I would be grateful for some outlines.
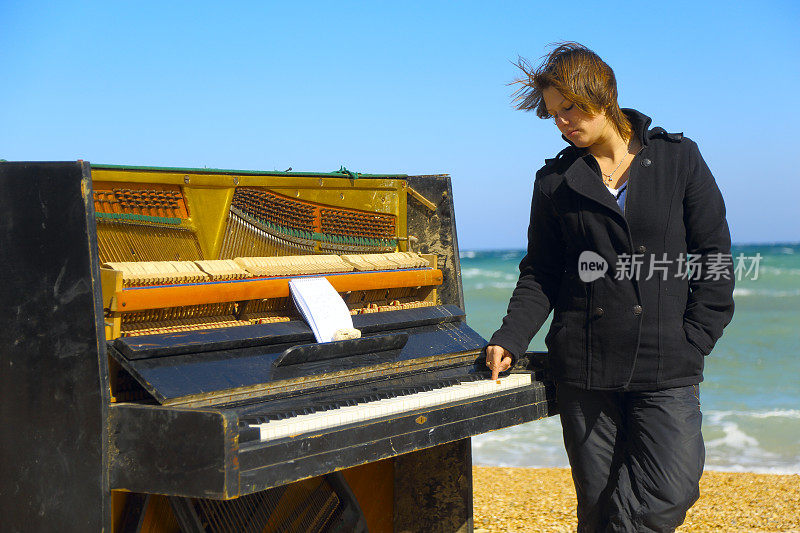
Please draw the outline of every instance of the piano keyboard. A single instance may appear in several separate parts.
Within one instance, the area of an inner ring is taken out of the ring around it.
[[[352,405],[319,406],[317,411],[306,414],[292,413],[288,415],[278,414],[258,418],[278,418],[255,424],[249,424],[250,428],[259,429],[261,441],[268,441],[341,426],[362,421],[371,420],[483,396],[531,385],[532,374],[512,374],[497,380],[486,379],[484,375],[471,375],[473,380],[439,388],[425,387],[431,389],[418,392],[410,388],[378,393],[347,402]]]

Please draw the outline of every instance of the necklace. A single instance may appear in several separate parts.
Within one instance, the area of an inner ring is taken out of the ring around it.
[[[630,141],[628,145],[628,150],[624,157],[621,160],[617,166],[610,174],[606,174],[601,171],[601,174],[607,178],[603,181],[607,181],[610,184],[612,180],[613,176],[627,158],[628,155],[630,155]]]
[[[611,182],[613,176],[627,157],[628,153],[622,159],[615,169],[609,174],[602,173],[607,179],[605,180]]]
[[[622,158],[620,162],[617,166],[610,174],[606,174],[601,172],[606,178],[605,182],[606,181],[611,182],[613,177],[613,176],[620,167],[625,160],[626,160],[629,153],[625,153],[627,154]]]

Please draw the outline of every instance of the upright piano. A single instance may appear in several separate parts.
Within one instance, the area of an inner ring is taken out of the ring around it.
[[[448,176],[365,175],[351,172],[311,173],[113,166],[82,162],[0,163],[0,422],[0,531],[374,531],[472,531],[471,436],[552,415],[556,406],[539,354],[528,354],[510,374],[491,380],[481,352],[487,342],[466,323],[450,180]],[[361,338],[319,344],[291,302],[288,280],[303,276],[326,277],[346,303]]]

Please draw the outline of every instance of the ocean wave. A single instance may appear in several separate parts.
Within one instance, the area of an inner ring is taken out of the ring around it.
[[[752,412],[747,414],[756,418],[786,417],[787,418],[800,419],[800,410],[792,409],[775,409],[775,410],[764,412]]]
[[[706,454],[705,469],[723,471],[786,474],[800,474],[800,462],[797,457],[790,458],[769,452],[759,447],[742,447],[719,449],[710,446],[706,442]]]
[[[736,423],[733,422],[723,423],[721,428],[724,433],[724,436],[716,439],[710,440],[706,442],[706,448],[727,447],[743,449],[750,449],[758,447],[759,443],[757,439],[744,433]]]
[[[462,268],[461,272],[464,279],[483,278],[499,279],[512,280],[516,280],[518,276],[510,273],[501,271],[484,269],[476,267],[471,267],[469,268]]]
[[[706,440],[706,470],[787,474],[800,474],[800,450],[791,436],[791,442],[770,442],[763,430],[764,422],[788,429],[787,434],[794,434],[791,430],[800,418],[800,409],[777,409],[739,411],[733,410],[710,410],[704,413],[703,433],[713,437]],[[569,466],[564,448],[559,417],[545,419],[473,437],[473,456],[475,464],[494,466],[550,467]]]
[[[734,288],[733,296],[736,297],[757,296],[776,297],[789,297],[800,296],[800,289],[788,290],[762,289]]]
[[[787,268],[768,266],[764,265],[759,267],[759,273],[762,273],[778,275],[787,275],[800,276],[800,269],[796,268]]]
[[[751,410],[747,411],[743,410],[739,411],[733,410],[711,410],[703,412],[704,417],[715,423],[721,422],[724,418],[732,416],[742,417],[763,418],[782,417],[790,419],[800,419],[800,410],[796,409],[773,409],[766,411],[755,411]]]
[[[495,289],[513,289],[516,287],[516,283],[512,282],[492,282],[490,283],[479,283],[472,287],[474,290]]]
[[[459,257],[463,259],[464,258],[473,258],[477,255],[475,251],[460,251],[459,253]]]
[[[548,418],[479,435],[472,438],[472,451],[474,464],[492,466],[509,467],[523,467],[527,466],[544,467],[563,467],[570,466],[563,445],[560,422],[558,417]]]
[[[518,252],[505,252],[507,253],[503,253],[500,257],[500,260],[507,261],[512,259],[518,262],[519,262],[522,254]]]

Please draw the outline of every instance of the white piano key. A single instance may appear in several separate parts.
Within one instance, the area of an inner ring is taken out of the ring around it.
[[[529,385],[531,381],[531,374],[512,374],[497,381],[487,379],[461,383],[456,385],[410,395],[391,398],[302,415],[280,420],[275,420],[262,424],[252,424],[251,427],[259,427],[261,441],[277,439],[379,418],[483,396],[497,392]]]

